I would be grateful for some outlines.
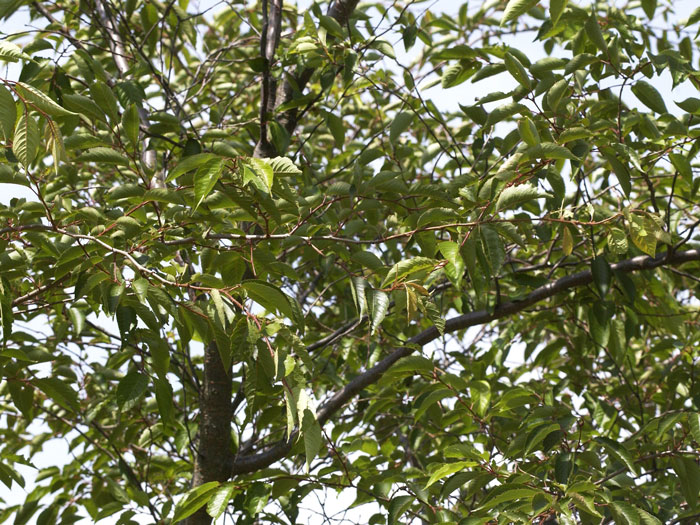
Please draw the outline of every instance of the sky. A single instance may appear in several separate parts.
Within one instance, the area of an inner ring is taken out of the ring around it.
[[[475,84],[468,82],[447,90],[441,88],[440,84],[422,93],[427,98],[431,98],[440,110],[454,111],[458,108],[458,104],[469,105],[477,98],[493,91],[507,91],[515,86],[515,81],[506,74],[500,74]],[[688,81],[672,91],[670,77],[666,75],[651,81],[663,95],[671,112],[679,114],[680,110],[670,100],[680,101],[692,96],[698,97],[697,91]],[[64,440],[53,440],[49,448],[35,456],[34,462],[38,468],[60,463],[68,459],[68,447]],[[525,52],[533,62],[546,55],[540,45],[522,36],[505,36],[503,43],[516,47]],[[8,205],[12,198],[19,197],[36,200],[34,194],[26,188],[14,185],[0,184],[0,203]],[[0,31],[8,34],[28,28],[28,18],[25,12],[18,12],[14,17],[0,26]],[[327,507],[332,513],[348,507],[355,495],[347,491],[339,496],[330,491],[327,495],[330,499]],[[420,3],[420,9],[429,6],[432,11],[450,13],[455,11],[460,2],[448,0]],[[11,491],[0,483],[0,497],[9,504],[23,502],[26,491],[14,487]],[[695,0],[674,1],[679,19],[685,19],[698,4]],[[308,510],[302,513],[299,523],[318,523],[316,515],[320,504],[311,504]],[[408,64],[414,55],[405,52],[399,38],[393,43],[399,61],[403,64]],[[350,512],[347,518],[353,518],[361,522],[370,515],[364,507]],[[523,362],[522,348],[509,355],[509,362],[515,366]],[[0,76],[9,79],[17,79],[19,69],[10,65]],[[638,107],[639,103],[628,88],[623,99],[630,107]],[[34,473],[32,469],[26,468],[21,471],[28,481],[27,490],[31,490]],[[198,2],[193,0],[191,11],[196,11],[197,4],[200,9],[205,9],[212,4],[212,0],[206,0]],[[300,2],[302,10],[311,3],[307,0]],[[115,521],[107,519],[100,522],[107,525]],[[104,323],[114,325],[112,321],[105,318]],[[473,0],[472,5],[480,4]],[[143,523],[150,523],[147,518]],[[112,330],[117,331],[113,325]]]

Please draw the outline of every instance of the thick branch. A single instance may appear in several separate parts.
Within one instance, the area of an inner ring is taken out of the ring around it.
[[[296,73],[292,78],[286,78],[280,85],[274,98],[274,105],[269,109],[268,114],[274,112],[275,109],[282,105],[291,101],[295,96],[295,94],[301,94],[305,88],[315,70],[312,68],[303,68]],[[327,13],[329,17],[333,18],[342,26],[346,25],[350,17],[360,0],[338,0],[333,2]],[[296,128],[298,123],[299,113],[296,108],[284,112],[278,119],[279,124],[291,135]],[[261,148],[260,142],[256,147],[256,155]],[[270,150],[275,149],[271,147]]]
[[[473,326],[483,324],[522,312],[531,306],[568,290],[590,284],[593,280],[591,270],[586,270],[572,275],[568,275],[534,290],[521,300],[505,302],[492,311],[482,310],[468,313],[446,320],[445,333],[451,333]],[[323,424],[346,403],[358,394],[366,387],[377,382],[388,369],[400,359],[411,354],[414,350],[407,346],[397,348],[375,366],[354,378],[321,407],[317,415],[319,422]],[[630,272],[653,269],[658,267],[676,265],[700,260],[700,249],[673,253],[664,253],[656,257],[640,256],[625,260],[611,265],[612,270],[620,272]],[[290,451],[297,434],[293,433],[289,440],[282,440],[264,452],[236,458],[232,473],[234,475],[255,471],[265,467],[281,459]],[[439,338],[440,334],[434,326],[421,332],[407,341],[409,345],[423,346]]]

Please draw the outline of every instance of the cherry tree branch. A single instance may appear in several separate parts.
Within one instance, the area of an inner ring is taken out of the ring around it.
[[[521,300],[505,302],[492,310],[483,309],[458,316],[446,321],[445,333],[451,333],[471,327],[518,314],[537,303],[572,289],[589,285],[594,281],[590,269],[570,275],[565,276],[535,289]],[[434,326],[421,332],[407,341],[407,346],[396,348],[386,357],[374,366],[353,379],[321,406],[317,413],[318,422],[323,425],[343,406],[368,386],[375,383],[400,359],[414,353],[414,345],[423,346],[439,338],[440,334]],[[683,264],[689,262],[700,261],[700,250],[695,249],[679,252],[663,253],[655,257],[639,256],[615,263],[611,265],[611,270],[625,273]],[[290,451],[299,432],[295,431],[288,439],[280,441],[265,451],[236,458],[232,470],[232,476],[255,471],[265,467],[285,457]]]

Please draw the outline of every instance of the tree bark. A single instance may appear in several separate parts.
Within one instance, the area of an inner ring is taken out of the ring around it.
[[[231,434],[231,424],[233,409],[231,370],[226,370],[221,360],[216,344],[212,343],[205,348],[203,385],[200,398],[199,437],[196,444],[197,448],[192,483],[192,488],[211,481],[225,482],[229,479],[233,463],[233,457]],[[206,511],[206,507],[203,507],[183,522],[187,525],[210,525],[211,518]]]

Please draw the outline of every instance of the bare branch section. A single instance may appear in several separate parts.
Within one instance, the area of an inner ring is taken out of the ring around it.
[[[275,155],[275,148],[270,142],[268,136],[268,118],[274,112],[276,105],[276,95],[277,83],[271,74],[271,65],[274,59],[274,55],[280,39],[283,0],[263,0],[263,24],[260,42],[261,55],[264,59],[263,77],[261,84],[260,127],[260,137],[254,153],[254,157],[269,157]]]
[[[572,289],[593,283],[592,271],[586,270],[572,275],[568,275],[534,290],[521,300],[506,302],[493,310],[482,310],[468,313],[446,320],[445,333],[451,333],[521,313],[535,304]],[[354,378],[319,409],[317,416],[320,424],[324,424],[334,413],[368,386],[375,383],[400,359],[414,353],[413,349],[408,346],[394,349],[390,354],[372,368]],[[688,250],[681,252],[664,253],[655,257],[640,256],[625,260],[611,265],[611,270],[619,272],[633,272],[667,266],[673,266],[700,260],[700,250]],[[233,465],[232,476],[255,471],[268,466],[288,454],[298,434],[294,433],[288,440],[283,440],[263,452],[237,458]],[[418,334],[407,341],[409,345],[423,346],[439,338],[440,334],[434,326]]]
[[[304,68],[299,71],[291,78],[287,77],[276,89],[275,95],[269,97],[272,101],[271,107],[263,103],[261,109],[261,128],[261,139],[255,149],[255,156],[273,156],[278,153],[267,139],[266,122],[262,115],[262,110],[266,111],[267,115],[273,114],[276,108],[293,100],[296,94],[300,97],[316,69],[310,68]],[[333,18],[342,26],[346,25],[359,0],[339,0],[332,3],[327,13],[329,17]],[[298,108],[293,108],[281,114],[277,119],[280,125],[291,135],[297,127],[299,115]],[[262,89],[266,87],[264,74]],[[273,0],[273,4],[279,1],[281,7],[281,0]]]

